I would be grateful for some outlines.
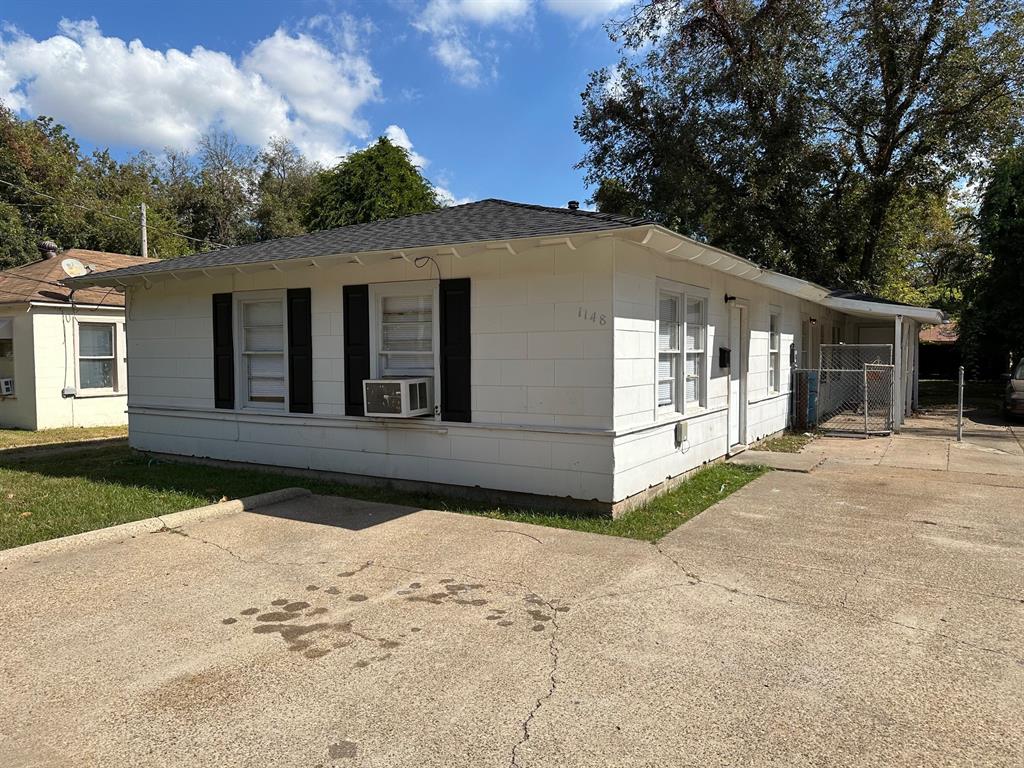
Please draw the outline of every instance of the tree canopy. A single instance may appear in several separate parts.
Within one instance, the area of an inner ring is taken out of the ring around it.
[[[310,198],[305,221],[309,229],[324,229],[437,210],[441,207],[436,191],[413,164],[407,151],[391,142],[388,138],[381,137],[371,146],[348,156],[332,169],[319,174]]]
[[[907,290],[897,278],[919,267],[922,253],[950,255],[948,246],[935,250],[937,231],[962,232],[948,222],[951,191],[983,170],[985,161],[1018,137],[1022,112],[1020,89],[1024,79],[1024,11],[1011,0],[647,0],[611,32],[624,51],[619,65],[592,73],[575,126],[588,148],[580,164],[598,190],[594,200],[605,210],[640,211],[697,238],[748,256],[764,265],[827,284],[893,293]]]
[[[1016,362],[1024,358],[1024,233],[1024,148],[1016,148],[997,158],[984,191],[978,218],[981,251],[991,260],[987,268],[976,273],[969,289],[962,330],[973,360],[993,360],[1005,371],[1011,358]]]
[[[244,145],[227,133],[214,131],[204,135],[193,152],[166,150],[158,156],[143,152],[119,161],[104,149],[86,155],[65,128],[46,116],[24,121],[0,103],[0,269],[38,259],[38,242],[52,239],[63,249],[75,247],[135,254],[140,253],[140,204],[147,206],[149,256],[168,258],[219,247],[301,234],[316,229],[433,210],[441,206],[435,190],[411,162],[407,152],[384,137],[365,149],[353,153],[329,171],[304,158],[292,142],[274,137],[262,149]]]

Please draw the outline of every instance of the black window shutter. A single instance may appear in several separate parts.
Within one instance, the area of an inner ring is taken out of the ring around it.
[[[440,386],[442,419],[446,421],[471,422],[471,398],[470,394],[471,374],[470,291],[470,280],[467,278],[440,280],[440,368],[441,382]]]
[[[370,340],[369,285],[345,285],[343,289],[344,377],[345,397],[345,414],[352,416],[365,416],[363,392],[363,381],[370,378]]]
[[[297,413],[313,413],[313,367],[311,313],[311,288],[299,288],[287,290],[288,358],[289,396],[289,411]]]
[[[212,295],[213,344],[214,358],[214,385],[215,407],[219,409],[234,409],[235,387],[234,375],[235,369],[233,342],[233,304],[231,292]]]

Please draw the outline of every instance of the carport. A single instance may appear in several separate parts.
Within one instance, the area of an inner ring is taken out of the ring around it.
[[[922,324],[939,324],[945,320],[941,310],[886,301],[867,294],[839,290],[831,292],[823,303],[846,316],[845,342],[850,344],[889,345],[893,351],[891,363],[894,367],[893,377],[894,387],[892,395],[893,427],[897,432],[903,422],[919,405],[918,387],[919,377],[919,332]]]

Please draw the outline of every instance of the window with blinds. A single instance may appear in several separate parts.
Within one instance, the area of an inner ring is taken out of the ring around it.
[[[704,374],[706,362],[706,299],[662,291],[658,299],[657,346],[658,361],[657,366],[656,400],[659,410],[685,412],[688,407],[700,407],[704,398]]]
[[[80,323],[78,329],[79,385],[81,389],[114,389],[116,376],[115,337],[116,325],[111,323]]]
[[[421,295],[382,295],[380,299],[379,368],[381,376],[430,376],[434,374],[433,323],[433,292]]]
[[[774,392],[780,392],[781,372],[780,366],[781,358],[780,318],[778,314],[770,314],[769,341],[769,391]]]
[[[255,406],[284,408],[287,398],[287,374],[285,358],[285,336],[284,303],[279,297],[271,300],[247,301],[241,304],[241,351],[245,379],[247,403]]]

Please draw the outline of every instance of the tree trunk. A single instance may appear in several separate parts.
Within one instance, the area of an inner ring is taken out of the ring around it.
[[[892,202],[894,195],[891,186],[885,182],[878,182],[875,186],[870,205],[868,228],[865,238],[859,270],[859,279],[870,289],[874,289],[878,284],[875,276],[877,253],[888,210]]]

